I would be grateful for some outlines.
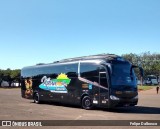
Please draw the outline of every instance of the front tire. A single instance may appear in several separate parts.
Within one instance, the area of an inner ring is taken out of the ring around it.
[[[34,103],[39,104],[41,103],[40,98],[38,93],[35,93],[34,96]]]
[[[83,97],[81,104],[83,109],[84,109],[88,110],[92,108],[92,102],[90,97],[88,96],[84,96],[86,97]]]

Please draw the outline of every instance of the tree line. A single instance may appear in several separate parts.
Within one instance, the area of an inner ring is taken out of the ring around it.
[[[0,69],[0,83],[1,85],[2,81],[6,81],[10,84],[8,85],[11,86],[11,83],[14,82],[18,82],[19,84],[20,80],[20,71],[22,70],[18,69],[12,70],[8,68],[9,69],[4,70]]]
[[[144,77],[146,77],[148,75],[154,75],[158,77],[159,75],[160,77],[160,55],[159,53],[155,53],[151,54],[150,52],[144,52],[146,53],[138,54],[131,53],[129,54],[125,54],[121,56],[128,60],[133,64],[139,66],[141,66],[144,70]],[[139,73],[136,71],[138,74],[139,77]]]
[[[160,54],[156,53],[152,54],[149,52],[144,52],[146,53],[138,54],[131,53],[129,54],[124,54],[121,56],[128,60],[133,64],[139,66],[140,64],[144,70],[144,77],[146,77],[148,75],[153,75],[160,76]],[[20,74],[21,70],[20,69],[12,70],[8,68],[9,69],[4,70],[0,69],[0,85],[3,80],[9,82],[10,87],[13,81],[18,82],[20,82]],[[135,70],[138,76],[139,78],[140,76],[138,70]]]

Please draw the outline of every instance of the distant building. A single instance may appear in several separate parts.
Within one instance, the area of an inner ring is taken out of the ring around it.
[[[10,85],[13,87],[19,87],[20,85],[20,83],[14,82]]]

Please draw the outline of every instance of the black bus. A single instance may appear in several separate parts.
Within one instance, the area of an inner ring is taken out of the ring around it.
[[[58,61],[48,64],[39,64],[34,66],[26,67],[21,70],[21,94],[23,98],[33,99],[35,103],[40,103],[44,101],[52,101],[70,104],[81,105],[85,109],[90,109],[95,106],[101,107],[110,108],[121,106],[132,106],[137,105],[138,100],[138,96],[136,76],[133,68],[139,67],[133,65],[128,61],[121,57],[113,54],[101,54],[99,55],[88,56],[66,59]],[[139,68],[142,75],[143,73],[143,69]]]

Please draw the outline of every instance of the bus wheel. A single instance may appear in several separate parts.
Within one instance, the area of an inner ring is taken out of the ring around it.
[[[83,108],[87,110],[92,108],[92,102],[89,96],[84,96],[82,100],[82,108]]]
[[[37,93],[35,93],[34,96],[34,103],[39,104],[40,104],[39,94]]]

